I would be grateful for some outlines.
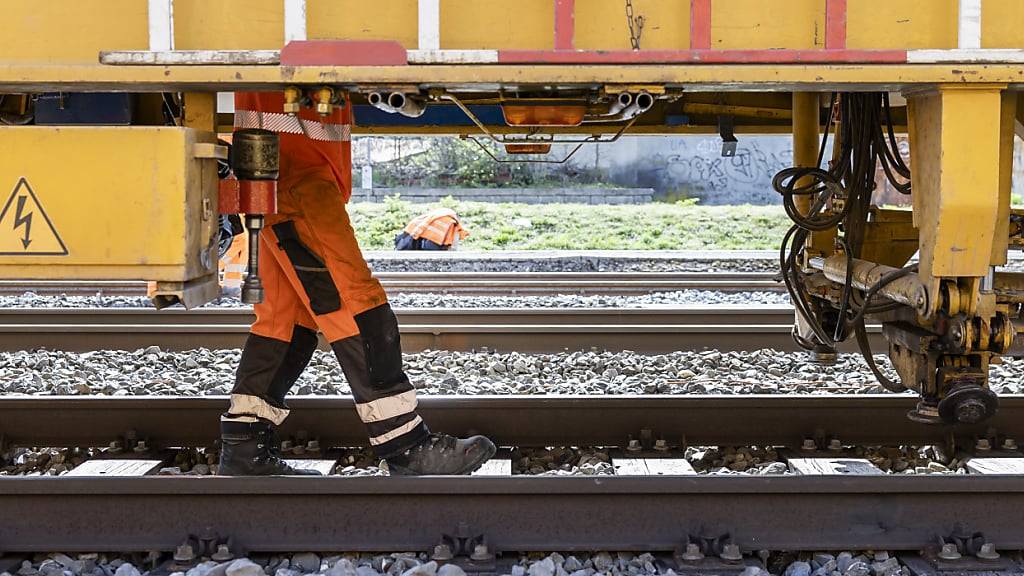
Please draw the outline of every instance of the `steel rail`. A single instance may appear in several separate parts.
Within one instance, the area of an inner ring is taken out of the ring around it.
[[[599,550],[671,551],[686,543],[689,536],[729,534],[742,551],[848,549],[921,550],[960,526],[980,532],[1001,551],[1024,549],[1024,482],[1017,476],[925,476],[921,475],[756,477],[680,476],[543,477],[531,476],[388,478],[344,477],[310,478],[178,477],[92,478],[0,477],[0,542],[6,552],[119,550],[123,552],[171,549],[189,535],[231,541],[234,552],[314,550],[429,550],[445,535],[484,536],[492,552]],[[741,445],[774,438],[789,442],[818,427],[842,427],[851,442],[883,437],[883,430],[907,441],[939,441],[948,430],[911,423],[902,416],[914,399],[900,396],[864,397],[770,397],[443,397],[423,398],[421,409],[436,429],[462,433],[479,429],[504,443],[617,444],[638,428],[662,426],[703,442],[743,439]],[[161,428],[177,438],[216,434],[218,415],[227,398],[24,398],[0,398],[0,430],[12,439],[45,440],[113,431],[134,424],[140,433]],[[304,398],[292,400],[293,415],[285,425],[312,425],[321,438],[355,439],[364,437],[349,398]],[[998,432],[1024,432],[1024,397],[1005,397]]]
[[[503,325],[556,324],[560,325],[623,324],[688,325],[729,324],[790,325],[795,317],[790,305],[723,305],[689,305],[655,306],[642,308],[395,308],[400,324],[431,325],[456,325],[460,324]],[[194,325],[221,325],[248,326],[256,318],[251,308],[202,308],[188,311],[178,308],[169,309],[100,307],[96,308],[0,308],[0,326],[23,324],[51,325],[68,324],[189,326]]]
[[[398,310],[404,352],[438,349],[465,351],[486,347],[493,350],[539,353],[589,349],[628,350],[644,353],[662,353],[713,348],[737,351],[766,348],[794,351],[798,350],[791,337],[792,314],[777,306],[761,311],[733,306],[719,310],[715,307],[683,309],[506,309]],[[249,310],[160,311],[141,309],[11,309],[0,312],[0,352],[42,347],[70,351],[105,349],[132,350],[154,344],[168,350],[185,350],[197,348],[226,349],[243,347],[252,317]],[[868,327],[872,344],[882,350],[885,344],[878,326]],[[853,345],[843,345],[842,351],[854,351]]]
[[[946,445],[952,440],[971,447],[976,437],[990,435],[1024,440],[1024,395],[1003,395],[998,413],[984,425],[930,426],[909,421],[905,414],[916,405],[916,397],[908,395],[763,395],[513,396],[423,396],[418,409],[433,429],[454,434],[483,433],[506,446],[623,446],[632,438],[663,438],[672,445],[761,445],[800,446],[807,437],[826,443],[834,437],[847,445]],[[219,436],[219,416],[229,404],[227,396],[188,397],[0,396],[0,435],[7,443],[22,446],[103,446],[131,430],[154,446],[206,446]],[[291,413],[280,430],[285,435],[301,432],[320,439],[322,446],[359,446],[366,443],[365,429],[357,418],[352,398],[343,396],[302,396],[288,399]]]
[[[374,274],[390,292],[433,292],[470,295],[489,295],[508,294],[523,295],[590,294],[624,295],[692,289],[728,291],[781,291],[785,288],[769,273],[757,272],[521,272],[382,272]],[[102,295],[142,296],[146,295],[146,283],[134,281],[62,281],[0,280],[0,295],[17,295],[26,292],[49,295]]]
[[[69,552],[170,550],[190,534],[230,539],[236,550],[263,551],[328,550],[332,551],[429,550],[446,534],[482,535],[494,551],[672,550],[686,543],[688,535],[727,534],[747,554],[760,550],[921,550],[958,525],[980,532],[1000,550],[1024,549],[1024,523],[1019,520],[1024,505],[1024,484],[1019,477],[924,476],[724,477],[705,476],[599,477],[513,477],[329,478],[264,477],[22,478],[0,479],[0,506],[6,519],[0,525],[0,540],[7,551]]]

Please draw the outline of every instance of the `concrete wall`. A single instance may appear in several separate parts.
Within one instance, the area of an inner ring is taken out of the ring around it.
[[[486,189],[464,188],[375,188],[371,190],[359,188],[353,190],[352,201],[382,202],[384,197],[400,194],[401,199],[419,203],[435,202],[449,195],[461,200],[522,203],[531,204],[557,203],[606,204],[639,204],[648,203],[653,200],[654,190],[650,188],[603,188],[594,187],[569,189],[553,188],[500,188]]]
[[[792,165],[792,143],[789,135],[751,136],[740,135],[735,157],[722,157],[720,139],[716,136],[643,137],[626,137],[615,143],[586,147],[570,160],[569,165],[582,165],[607,169],[610,183],[622,186],[640,186],[654,188],[656,197],[685,196],[699,198],[701,204],[778,204],[781,197],[771,188],[771,180],[778,171]],[[1019,137],[1015,139],[1013,193],[1024,199],[1024,148]],[[877,193],[880,203],[909,204],[909,198],[886,187],[884,175],[879,169],[878,180],[880,186]],[[900,138],[900,149],[909,164],[909,147],[905,139]],[[827,155],[832,154],[830,145]]]
[[[569,174],[581,168],[596,169],[607,175],[605,183],[627,189],[639,188],[652,190],[656,199],[685,197],[698,198],[703,205],[722,204],[778,204],[781,197],[771,188],[771,180],[778,171],[792,165],[792,143],[789,135],[749,136],[740,135],[736,156],[721,157],[721,140],[716,136],[695,135],[672,137],[649,136],[625,137],[614,143],[583,146],[566,164],[536,164],[534,170],[559,174]],[[579,201],[593,203],[609,202],[618,203],[646,200],[622,198],[627,195],[616,188],[585,188],[577,190],[544,190],[529,192],[524,200],[508,201],[545,201],[531,198],[535,193],[552,201],[555,196],[566,197],[571,192],[590,195],[605,195],[605,199],[591,198]],[[1015,147],[1013,193],[1024,199],[1024,147],[1018,137]],[[910,199],[888,188],[880,169],[878,179],[877,200],[887,204],[906,204]],[[558,158],[570,152],[568,146],[554,146],[550,158]],[[498,198],[510,192],[500,188],[485,192],[492,198]],[[901,139],[900,148],[906,158],[909,151],[905,139]],[[413,199],[417,190],[402,191],[403,198]],[[442,190],[440,196],[461,194]]]
[[[721,143],[718,137],[704,136],[652,137],[626,137],[615,143],[584,147],[570,160],[569,165],[606,168],[610,183],[622,186],[638,186],[654,188],[658,197],[684,197],[699,198],[702,204],[730,204],[737,203],[772,204],[778,202],[778,196],[770,187],[773,174],[792,163],[792,146],[790,137],[778,136],[740,137],[736,155],[732,157],[721,157]]]

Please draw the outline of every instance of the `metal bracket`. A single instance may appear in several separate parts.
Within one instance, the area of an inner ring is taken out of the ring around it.
[[[468,524],[460,522],[453,534],[443,534],[439,542],[433,549],[431,559],[441,564],[450,563],[458,565],[467,573],[492,573],[496,571],[496,552],[489,547],[484,534],[476,534],[469,528]]]
[[[682,546],[675,551],[673,555],[676,565],[676,571],[682,574],[741,574],[747,567],[739,548],[733,541],[729,532],[725,532],[718,535],[710,535],[706,529],[699,535],[688,535]]]
[[[721,157],[731,157],[735,156],[737,149],[738,141],[734,134],[734,118],[730,115],[720,115],[718,119],[719,134],[722,140],[722,144]]]
[[[1006,556],[1000,554],[982,532],[972,532],[960,524],[955,525],[952,532],[944,536],[937,536],[936,542],[923,550],[920,555],[900,557],[900,560],[913,569],[915,574],[927,574],[934,573],[943,575],[980,573],[997,575],[1002,574],[1017,574],[1018,564]]]
[[[185,282],[161,281],[156,283],[156,288],[151,297],[154,305],[158,310],[181,303],[187,310],[200,306],[217,298],[220,293],[220,286],[215,272],[206,276]]]
[[[199,159],[207,159],[228,160],[229,150],[227,146],[221,144],[200,142],[193,144],[193,157]]]

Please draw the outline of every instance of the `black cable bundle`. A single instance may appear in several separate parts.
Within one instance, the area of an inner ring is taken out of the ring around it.
[[[837,343],[856,332],[862,353],[875,375],[886,388],[897,389],[875,366],[867,343],[864,319],[866,315],[893,309],[897,303],[871,304],[872,297],[886,284],[910,272],[909,268],[889,274],[867,292],[860,303],[855,302],[852,286],[852,259],[860,257],[875,184],[876,167],[881,164],[886,177],[897,191],[906,195],[911,193],[910,172],[900,155],[890,112],[888,93],[842,93],[832,95],[828,116],[815,167],[793,167],[782,170],[773,179],[773,188],[781,194],[785,211],[794,224],[786,233],[780,249],[780,263],[782,275],[797,312],[811,329],[817,342],[808,340],[793,332],[794,340],[803,348],[809,350],[820,344],[834,349]],[[828,230],[837,226],[842,234],[839,238],[848,260],[847,275],[834,328],[830,333],[820,320],[824,314],[824,307],[809,297],[797,259],[802,252],[811,233]],[[832,124],[837,113],[839,123],[837,148],[827,170],[822,167]],[[810,196],[810,208],[805,215],[794,203],[797,196]]]

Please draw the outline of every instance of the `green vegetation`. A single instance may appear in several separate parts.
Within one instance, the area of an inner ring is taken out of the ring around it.
[[[538,205],[457,201],[449,197],[439,203],[456,211],[471,235],[460,247],[473,250],[611,249],[776,249],[789,224],[780,206],[699,206],[693,201],[614,206],[608,205],[548,204]],[[392,249],[395,235],[415,216],[435,207],[431,204],[413,204],[393,197],[380,204],[354,203],[348,206],[361,246],[365,249]]]

